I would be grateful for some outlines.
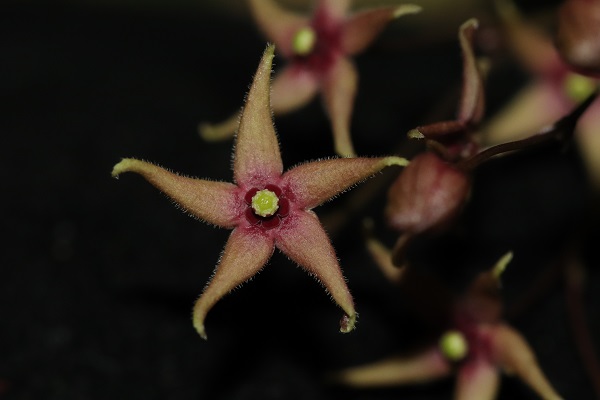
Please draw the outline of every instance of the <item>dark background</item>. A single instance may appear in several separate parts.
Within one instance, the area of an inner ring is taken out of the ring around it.
[[[316,209],[330,233],[361,316],[357,330],[346,336],[337,332],[340,312],[316,282],[278,252],[259,276],[219,302],[207,317],[208,342],[201,341],[191,325],[191,306],[210,277],[228,233],[188,218],[141,178],[127,175],[116,181],[109,176],[113,165],[125,156],[145,159],[192,176],[229,180],[231,142],[205,143],[196,134],[199,121],[218,121],[239,108],[265,45],[242,2],[179,2],[3,2],[0,6],[0,132],[3,226],[0,272],[0,399],[451,399],[453,380],[395,388],[354,390],[330,384],[325,378],[329,371],[370,362],[414,348],[430,337],[427,327],[418,317],[420,306],[383,278],[364,249],[359,222],[366,216],[375,218],[378,235],[391,246],[396,234],[387,230],[381,220],[386,185],[398,172],[390,170],[360,188]],[[555,266],[569,243],[579,243],[587,266],[584,307],[593,337],[600,338],[600,307],[596,215],[576,149],[550,147],[484,165],[475,176],[473,196],[461,224],[462,234],[436,241],[414,256],[420,269],[438,275],[458,292],[478,270],[490,267],[507,249],[516,252],[503,280],[508,321],[527,337],[550,381],[566,399],[593,399],[592,385],[585,375],[570,328],[562,275]],[[417,125],[453,116],[459,92],[462,60],[455,36],[460,22],[471,16],[479,16],[486,34],[493,36],[494,20],[485,1],[463,1],[450,12],[436,9],[396,21],[367,52],[356,58],[361,77],[353,122],[354,145],[362,155],[383,155],[400,148],[409,157],[411,148],[403,146],[405,132]],[[276,119],[285,166],[333,154],[329,126],[318,100],[306,108]],[[500,43],[488,88],[489,114],[502,105],[528,78],[503,51]],[[503,377],[500,399],[536,399],[517,378]],[[367,191],[374,196],[368,206],[348,215],[341,228],[335,216]],[[530,303],[523,300],[541,278],[549,282]],[[527,13],[545,12],[541,2],[524,4]]]

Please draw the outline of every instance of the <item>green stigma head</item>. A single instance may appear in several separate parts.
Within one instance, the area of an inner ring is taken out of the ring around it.
[[[576,102],[580,102],[584,100],[593,93],[597,86],[596,81],[590,78],[574,73],[569,73],[564,81],[564,90],[567,96],[572,100]]]
[[[452,330],[447,332],[440,338],[439,345],[442,353],[448,360],[453,361],[460,361],[467,355],[468,351],[468,344],[464,336],[460,331]]]
[[[274,215],[279,208],[278,204],[279,200],[276,194],[269,190],[266,189],[255,192],[257,193],[252,197],[251,202],[251,206],[256,214],[262,217],[268,217]]]
[[[297,31],[293,37],[292,42],[292,47],[295,54],[302,56],[309,54],[314,48],[317,39],[315,31],[310,27],[307,26],[302,28]]]

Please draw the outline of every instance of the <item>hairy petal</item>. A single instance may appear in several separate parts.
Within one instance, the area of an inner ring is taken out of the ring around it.
[[[421,7],[415,5],[407,4],[407,5],[383,7],[359,12],[351,16],[343,23],[342,30],[342,48],[345,53],[350,55],[354,55],[363,51],[371,44],[383,29],[387,26],[390,21],[403,15],[417,13],[421,11]]]
[[[396,165],[404,166],[408,165],[408,161],[402,158],[392,156],[379,158],[338,158],[316,161],[302,164],[290,170],[283,175],[283,184],[294,196],[294,202],[299,208],[311,209],[319,205],[378,172],[387,166]]]
[[[499,374],[495,366],[484,360],[477,359],[467,363],[459,368],[457,375],[457,379],[454,398],[457,400],[491,400],[495,399],[498,391],[499,383]]]
[[[202,338],[207,339],[204,324],[204,320],[209,310],[225,295],[239,285],[248,280],[262,269],[272,254],[274,249],[273,239],[259,231],[251,228],[239,227],[232,231],[213,276],[204,291],[195,304],[193,312],[193,320],[194,326]]]
[[[477,19],[471,19],[462,24],[459,31],[459,39],[463,56],[463,86],[461,100],[458,116],[459,121],[469,122],[475,124],[479,123],[483,116],[484,110],[484,95],[483,82],[473,48],[473,42],[474,34],[479,25]]]
[[[316,94],[318,90],[318,81],[315,75],[311,73],[306,69],[294,65],[290,65],[282,69],[274,78],[272,84],[271,103],[275,114],[282,114],[299,108],[309,102]]]
[[[350,135],[350,125],[355,97],[358,83],[358,74],[355,67],[351,61],[344,57],[339,57],[328,72],[322,84],[322,90],[324,103],[328,116],[331,121],[334,139],[334,145],[336,153],[342,156],[354,156],[355,152],[353,146]]]
[[[557,400],[562,399],[553,388],[541,370],[539,366],[532,350],[520,333],[505,324],[502,324],[493,330],[492,347],[493,356],[497,364],[504,368],[507,372],[516,374],[538,394],[542,398],[546,400]]]
[[[221,227],[230,228],[235,226],[241,213],[241,205],[237,193],[238,187],[230,183],[204,180],[181,176],[150,163],[134,159],[124,159],[113,167],[112,176],[116,177],[125,172],[134,172],[140,174],[149,182],[164,193],[187,211],[198,218]]]
[[[333,248],[328,237],[315,214],[309,211],[298,210],[286,218],[286,222],[280,229],[276,238],[275,245],[292,260],[318,279],[323,284],[334,300],[346,314],[342,321],[340,330],[345,333],[353,330],[356,317],[353,300],[346,283]]]
[[[273,124],[270,106],[270,78],[272,62],[274,55],[274,46],[270,45],[265,50],[246,100],[245,106],[241,115],[240,124],[236,140],[234,159],[234,177],[236,182],[241,183],[257,177],[267,178],[281,175],[283,169],[278,140]]]
[[[408,357],[397,357],[361,366],[346,369],[338,372],[333,375],[333,380],[346,385],[354,387],[374,387],[393,386],[406,384],[423,383],[450,375],[451,369],[449,364],[435,347],[424,352]]]
[[[268,40],[272,42],[277,46],[277,50],[282,53],[285,57],[289,57],[293,55],[292,41],[296,31],[310,23],[309,18],[284,9],[274,0],[249,0],[250,9],[260,30],[264,33]]]

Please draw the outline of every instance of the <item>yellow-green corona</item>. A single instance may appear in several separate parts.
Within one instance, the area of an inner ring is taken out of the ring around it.
[[[565,79],[563,84],[566,95],[572,100],[576,102],[580,102],[584,100],[596,90],[597,86],[597,82],[593,79],[574,73],[569,73]]]
[[[271,216],[275,214],[279,207],[279,200],[276,194],[267,189],[257,191],[255,195],[251,198],[251,206],[256,214],[262,217],[267,217]]]
[[[296,32],[292,40],[292,44],[293,50],[297,55],[304,56],[309,54],[314,48],[317,39],[316,34],[313,28],[307,26],[300,29]]]
[[[461,332],[455,330],[451,330],[446,332],[440,339],[439,344],[440,349],[442,353],[448,360],[453,361],[460,361],[467,355],[468,351],[468,344],[464,336]]]

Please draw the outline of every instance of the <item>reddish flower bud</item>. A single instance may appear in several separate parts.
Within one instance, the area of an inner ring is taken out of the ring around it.
[[[435,228],[441,227],[452,220],[457,216],[468,195],[470,187],[469,177],[463,172],[431,152],[426,152],[416,157],[405,169],[391,187],[388,193],[388,203],[386,209],[386,216],[390,226],[403,232],[420,233]]]

